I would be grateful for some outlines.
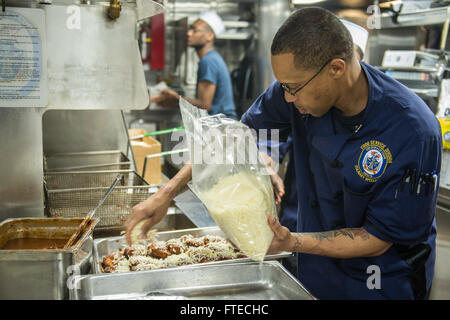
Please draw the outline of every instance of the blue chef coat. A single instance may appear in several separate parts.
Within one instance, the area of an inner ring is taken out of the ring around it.
[[[298,199],[296,189],[295,168],[293,156],[292,151],[292,137],[293,136],[289,135],[286,142],[280,143],[280,164],[284,157],[288,154],[290,158],[288,162],[284,180],[285,190],[285,194],[282,199],[280,215],[280,223],[288,228],[292,232],[296,232],[298,205]]]
[[[275,141],[259,140],[257,142],[258,148],[264,147],[266,153],[277,160],[280,165],[285,158],[289,153],[289,159],[284,177],[285,193],[281,200],[280,211],[280,223],[292,232],[296,232],[298,204],[298,199],[296,191],[295,169],[292,151],[292,137],[287,131],[285,135],[286,140],[280,137],[279,143],[275,143]],[[272,153],[273,148],[277,148],[279,152]]]
[[[369,85],[369,96],[361,127],[353,133],[335,134],[331,111],[319,118],[300,114],[292,104],[285,101],[284,94],[279,82],[275,82],[260,96],[243,116],[241,121],[255,129],[276,129],[292,131],[299,208],[297,232],[320,232],[345,228],[363,228],[373,235],[395,245],[378,257],[339,259],[309,254],[298,254],[298,269],[299,279],[318,299],[407,299],[422,298],[430,287],[434,272],[436,227],[435,222],[435,208],[437,200],[437,189],[429,195],[423,183],[418,195],[416,185],[421,173],[436,173],[439,177],[442,143],[439,123],[434,115],[420,98],[400,83],[371,66],[361,63]],[[374,274],[372,264],[379,268],[380,288],[367,285]],[[407,169],[416,170],[415,178],[402,179]]]

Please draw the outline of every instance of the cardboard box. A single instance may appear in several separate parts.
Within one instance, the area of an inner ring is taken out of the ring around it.
[[[143,176],[144,164],[145,158],[147,155],[161,153],[161,143],[155,139],[151,137],[144,137],[144,138],[133,140],[131,140],[131,144],[138,172],[148,183],[153,184],[161,184],[161,170],[162,172],[161,163],[161,157],[157,157],[148,159],[147,162],[145,172],[145,176]],[[143,129],[135,128],[137,129],[129,129],[128,132],[130,137],[141,135],[147,132]]]

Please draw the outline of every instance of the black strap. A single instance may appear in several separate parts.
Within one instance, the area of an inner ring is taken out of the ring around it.
[[[411,247],[407,246],[395,245],[394,246],[400,256],[411,268],[412,272],[408,278],[409,278],[413,291],[415,300],[422,300],[427,299],[428,294],[426,286],[426,269],[425,264],[432,250],[429,244],[425,242],[417,244]]]

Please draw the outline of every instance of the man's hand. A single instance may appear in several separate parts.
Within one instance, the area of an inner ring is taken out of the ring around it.
[[[125,236],[128,244],[132,246],[131,236],[131,232],[137,223],[144,219],[149,219],[142,227],[142,235],[145,236],[150,228],[162,220],[165,216],[170,205],[171,201],[171,197],[160,190],[156,193],[152,195],[152,196],[133,207],[131,213],[126,221],[124,225],[126,232]]]
[[[279,221],[275,216],[271,215],[268,218],[268,222],[271,229],[274,233],[274,237],[270,246],[267,252],[267,255],[271,254],[275,254],[279,253],[283,251],[291,251],[291,247],[292,237],[291,233],[288,228],[282,226]]]
[[[275,200],[277,205],[279,205],[281,202],[282,198],[285,193],[284,186],[284,184],[280,176],[276,173],[275,173],[271,175],[270,176],[274,192]]]
[[[150,100],[151,103],[155,103],[163,107],[172,107],[177,105],[179,101],[179,94],[173,90],[167,89],[162,89],[159,95],[152,96]]]
[[[145,236],[150,228],[162,220],[165,216],[172,200],[180,193],[183,192],[188,182],[191,178],[192,172],[192,165],[187,162],[180,170],[169,182],[160,188],[157,192],[147,199],[133,207],[132,211],[124,225],[126,232],[126,240],[131,246],[131,232],[137,223],[144,219],[149,219],[142,227],[142,235]]]
[[[263,152],[259,152],[264,162],[269,173],[273,188],[276,204],[278,205],[281,203],[281,199],[285,193],[284,185],[283,181],[280,176],[279,176],[275,170],[275,165],[273,160],[270,156]]]

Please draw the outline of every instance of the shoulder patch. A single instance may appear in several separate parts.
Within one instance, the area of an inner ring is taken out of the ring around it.
[[[392,156],[390,151],[385,144],[376,140],[371,140],[361,145],[361,152],[359,157],[358,162],[355,166],[355,169],[358,175],[363,179],[368,182],[375,182],[382,176],[386,169],[388,165],[392,163]]]

